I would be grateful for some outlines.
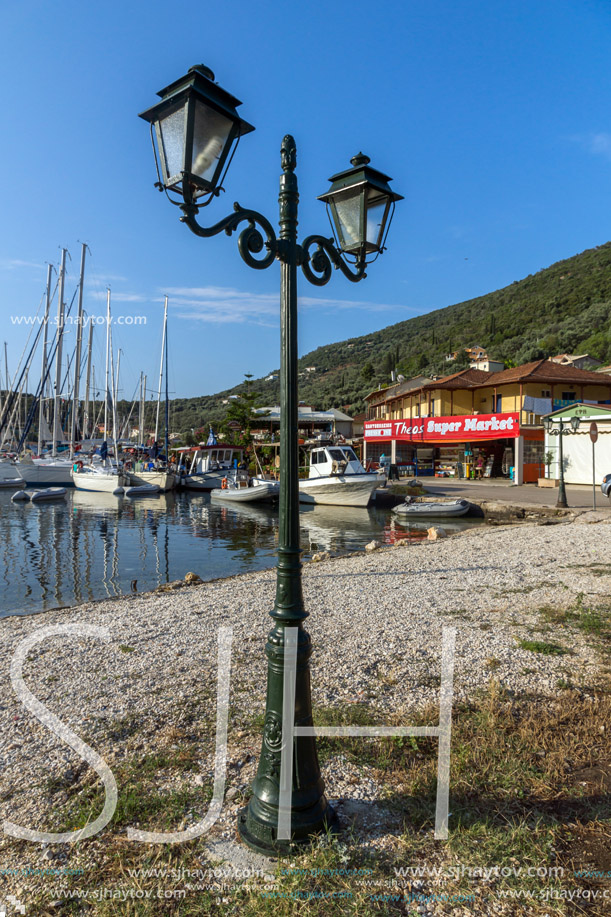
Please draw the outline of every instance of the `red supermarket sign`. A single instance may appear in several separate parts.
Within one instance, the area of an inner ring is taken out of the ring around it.
[[[519,412],[498,414],[416,418],[404,420],[381,421],[375,420],[365,422],[364,439],[369,442],[395,440],[400,441],[431,442],[484,440],[499,438],[516,438],[520,435],[519,424]]]

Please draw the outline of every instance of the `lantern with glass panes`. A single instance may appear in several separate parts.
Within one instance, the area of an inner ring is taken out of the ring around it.
[[[155,132],[158,155],[157,165],[160,188],[180,194],[185,201],[198,200],[198,207],[207,204],[222,188],[222,182],[241,136],[255,129],[236,112],[240,101],[216,84],[213,71],[203,65],[196,65],[183,77],[158,92],[161,101],[141,114]]]
[[[366,260],[372,255],[376,256],[383,251],[396,203],[402,196],[393,191],[389,184],[390,178],[369,165],[371,159],[362,153],[351,159],[352,168],[336,174],[329,179],[332,183],[331,188],[318,198],[326,203],[337,246],[344,254],[353,256],[357,262]]]

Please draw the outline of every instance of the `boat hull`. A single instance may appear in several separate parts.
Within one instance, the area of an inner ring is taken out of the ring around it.
[[[185,489],[206,492],[221,488],[223,478],[227,476],[228,472],[210,472],[210,473],[187,475],[182,478],[182,485]]]
[[[164,492],[174,489],[176,485],[176,476],[172,473],[160,471],[151,471],[133,472],[129,471],[130,484],[133,486],[138,486],[150,484],[155,485]]]
[[[80,490],[84,490],[96,492],[112,493],[128,484],[128,480],[126,476],[119,473],[115,474],[111,474],[80,472],[73,472],[72,478],[75,487]]]
[[[403,518],[407,517],[419,520],[457,517],[464,515],[469,511],[470,506],[467,501],[461,500],[448,503],[427,503],[401,504],[393,509],[393,513]]]
[[[27,485],[46,486],[73,486],[73,481],[71,475],[72,467],[72,463],[55,463],[18,462],[15,467],[26,482]]]
[[[33,503],[58,500],[65,500],[67,493],[66,487],[52,487],[42,490],[32,492],[30,498]]]
[[[373,491],[381,484],[380,477],[376,474],[351,475],[341,475],[318,478],[313,478],[299,481],[299,499],[301,503],[312,504],[361,507],[365,507],[369,504]]]
[[[26,482],[21,478],[6,478],[4,479],[0,479],[0,488],[9,488],[13,489],[18,488],[23,488],[26,486]]]
[[[270,502],[278,497],[279,489],[279,485],[274,482],[262,482],[252,487],[219,489],[212,491],[211,496],[211,500],[221,503],[239,503]]]
[[[130,486],[125,489],[125,497],[140,497],[153,496],[158,497],[162,491],[160,487],[155,484],[145,484]]]

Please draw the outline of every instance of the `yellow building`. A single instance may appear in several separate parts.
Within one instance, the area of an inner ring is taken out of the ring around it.
[[[469,369],[435,380],[412,380],[367,395],[368,415],[364,430],[365,461],[377,462],[383,452],[395,464],[406,466],[408,473],[433,475],[498,476],[511,474],[517,483],[535,481],[544,473],[542,415],[573,403],[611,404],[611,378],[545,359],[497,372]]]

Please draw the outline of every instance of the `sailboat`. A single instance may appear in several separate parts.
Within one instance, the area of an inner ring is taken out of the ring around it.
[[[168,298],[166,295],[164,309],[164,317],[157,407],[155,431],[155,443],[157,443],[159,428],[159,418],[161,391],[165,366],[165,449],[166,467],[154,469],[139,468],[135,470],[130,470],[129,475],[130,483],[135,486],[146,485],[154,485],[164,492],[173,489],[177,483],[177,476],[169,470],[167,464],[169,459],[168,424],[168,341],[167,332]],[[142,439],[144,413],[141,408],[141,420],[139,430],[139,434]]]
[[[111,464],[108,458],[108,445],[105,438],[100,449],[100,462],[85,465],[81,460],[74,461],[71,476],[75,487],[80,490],[85,490],[112,493],[122,493],[125,486],[129,484],[129,478],[118,466]],[[108,422],[108,404],[110,392],[110,380],[109,375],[111,347],[111,321],[110,288],[107,292],[106,351],[106,384],[104,422],[104,432],[106,436]],[[112,429],[116,432],[116,393],[112,399]],[[116,439],[114,443],[115,457],[119,456]]]

